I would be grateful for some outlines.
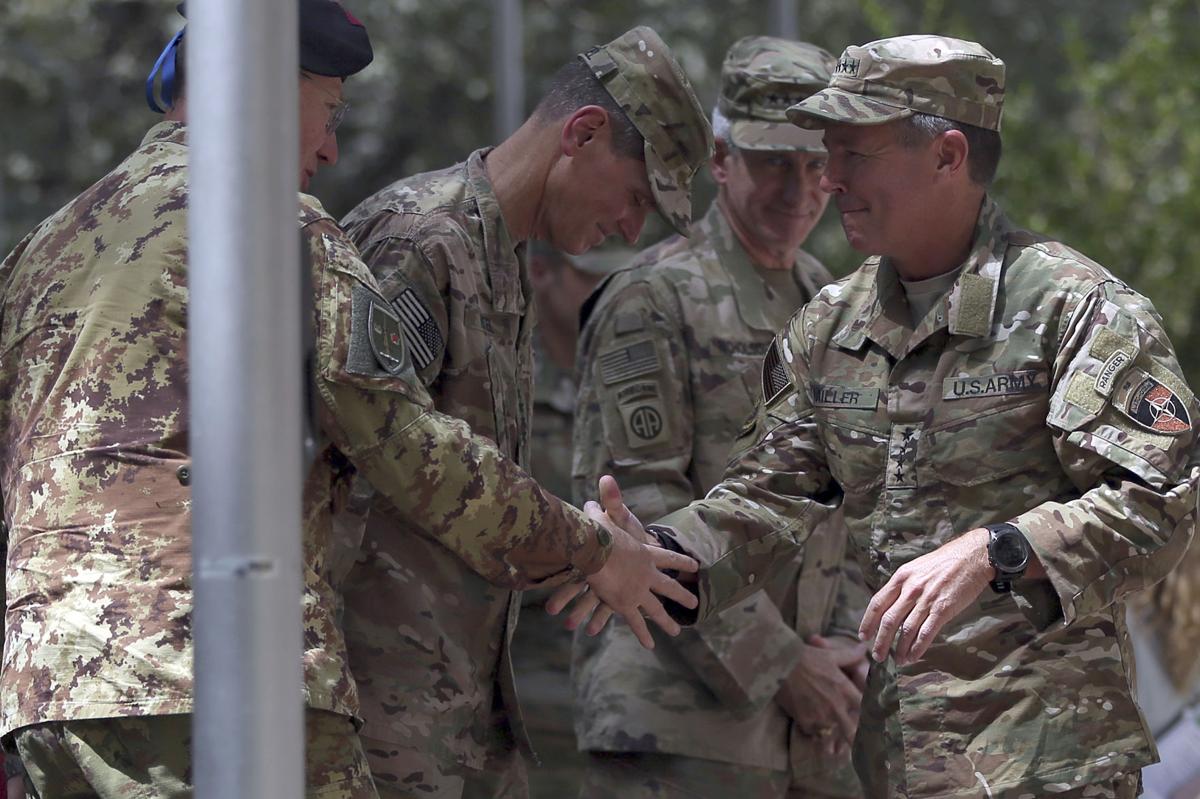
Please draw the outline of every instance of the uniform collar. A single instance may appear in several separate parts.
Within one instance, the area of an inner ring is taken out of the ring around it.
[[[770,292],[764,277],[765,268],[756,264],[737,237],[718,201],[714,200],[705,216],[693,229],[688,244],[698,254],[703,252],[706,245],[711,246],[719,262],[731,279],[731,290],[741,319],[750,328],[774,333],[779,326],[778,320],[788,318],[799,307],[792,307],[800,296],[802,286],[810,299],[820,289],[803,267],[802,252],[797,252],[797,258],[790,271],[797,288],[795,293],[786,297]],[[790,306],[781,312],[778,306],[784,302]]]
[[[151,127],[146,133],[140,145],[145,146],[155,143],[164,142],[183,145],[187,145],[186,127],[184,123],[176,121],[162,121]]]
[[[524,312],[524,297],[528,291],[524,242],[515,243],[501,212],[500,206],[484,164],[484,158],[494,148],[485,148],[473,152],[466,161],[465,170],[469,194],[473,197],[480,214],[480,224],[484,240],[484,251],[492,294],[492,305],[499,311],[519,314]]]
[[[944,328],[952,335],[989,339],[993,334],[993,323],[999,292],[1004,255],[1011,225],[999,207],[989,196],[985,196],[977,220],[971,252],[963,263],[958,277],[946,296],[942,298],[914,332],[909,311],[896,271],[888,258],[873,257],[867,260],[846,288],[868,282],[870,286],[843,317],[849,321],[833,336],[833,343],[845,349],[858,350],[868,338],[897,358],[901,358],[930,336]]]

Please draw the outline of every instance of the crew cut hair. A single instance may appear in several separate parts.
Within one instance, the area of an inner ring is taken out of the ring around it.
[[[552,78],[548,89],[534,110],[534,115],[546,121],[563,119],[580,108],[591,105],[601,107],[608,113],[612,130],[612,148],[619,155],[645,161],[644,138],[618,104],[591,71],[587,64],[581,59],[576,58],[561,67]]]
[[[933,115],[918,112],[902,121],[900,141],[904,147],[913,147],[929,143],[940,134],[955,129],[963,134],[968,144],[968,173],[972,181],[981,187],[988,187],[994,179],[1001,156],[1002,144],[999,132]]]

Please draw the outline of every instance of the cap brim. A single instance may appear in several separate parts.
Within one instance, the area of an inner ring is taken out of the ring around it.
[[[773,122],[754,120],[735,120],[730,125],[730,140],[739,149],[755,151],[797,151],[824,152],[823,136],[819,131],[800,128],[788,122]]]
[[[803,129],[820,130],[830,123],[856,125],[875,125],[909,117],[914,113],[912,108],[890,103],[833,87],[829,87],[788,108],[787,117],[793,124]]]
[[[683,236],[688,236],[692,217],[690,186],[692,174],[685,166],[673,169],[667,166],[647,140],[644,147],[647,175],[659,212],[668,223]]]

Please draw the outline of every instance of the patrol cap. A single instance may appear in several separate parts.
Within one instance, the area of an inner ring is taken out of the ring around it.
[[[605,45],[595,47],[579,55],[643,136],[647,175],[659,210],[665,219],[681,234],[686,235],[691,221],[691,181],[694,174],[711,156],[713,143],[711,127],[686,75],[658,34],[649,27],[638,26]]]
[[[787,108],[828,86],[835,60],[832,54],[812,44],[765,36],[752,36],[740,39],[730,47],[721,70],[721,90],[718,100],[718,110],[730,123],[730,139],[739,149],[777,151],[825,151],[820,132],[799,128],[788,121]]]
[[[908,117],[919,112],[994,131],[1000,130],[1005,84],[1005,67],[1003,62],[976,42],[932,35],[910,35],[879,40],[860,46],[849,46],[837,61],[829,87],[788,109],[788,118],[799,127],[821,129],[829,122],[856,125],[874,125]]]

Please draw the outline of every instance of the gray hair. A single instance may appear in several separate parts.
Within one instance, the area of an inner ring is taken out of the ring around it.
[[[947,131],[956,130],[963,134],[968,144],[968,173],[973,182],[984,187],[989,186],[995,177],[1001,153],[1001,139],[998,132],[932,115],[918,112],[903,120],[900,141],[903,146],[912,147],[927,143]]]
[[[732,125],[729,119],[720,111],[719,107],[714,106],[711,117],[713,135],[715,140],[720,142],[731,152],[736,148],[732,141]]]

